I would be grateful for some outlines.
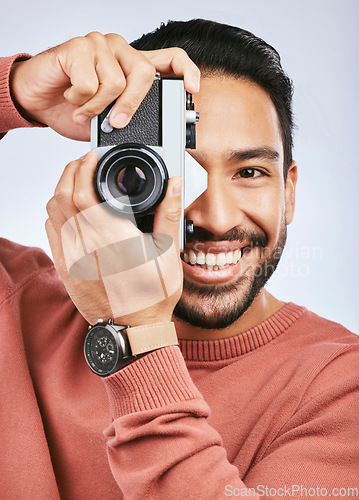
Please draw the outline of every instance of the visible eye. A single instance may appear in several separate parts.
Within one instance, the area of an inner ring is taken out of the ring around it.
[[[234,175],[234,179],[238,177],[247,179],[248,178],[255,178],[266,175],[264,173],[264,172],[258,169],[254,168],[244,168],[240,170]]]

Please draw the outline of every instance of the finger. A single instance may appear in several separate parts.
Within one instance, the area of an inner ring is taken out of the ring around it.
[[[127,124],[143,100],[152,85],[157,70],[141,52],[136,50],[126,43],[124,44],[124,40],[116,34],[110,34],[105,36],[108,44],[121,67],[126,78],[126,87],[116,102],[110,116],[110,121],[113,126],[118,128],[123,127]]]
[[[82,263],[82,274],[87,280],[89,276],[95,276],[94,279],[98,279],[98,273],[93,269],[97,267],[93,262],[94,259],[83,259],[84,253],[80,247],[79,240],[76,233],[68,222],[65,223],[60,232],[55,227],[50,219],[45,222],[45,227],[55,266],[58,273],[63,279],[68,279],[70,273],[72,277],[71,271],[75,265],[76,270],[79,275],[80,270],[80,266],[76,266],[77,261]]]
[[[75,173],[78,167],[83,160],[79,159],[69,163],[65,168],[57,185],[55,189],[54,197],[57,203],[59,208],[67,221],[69,219],[78,213],[78,211],[73,201],[73,197],[75,181]]]
[[[184,79],[184,84],[187,91],[191,93],[196,93],[199,91],[200,83],[200,71],[199,69],[183,49],[176,47],[162,49],[151,51],[140,51],[155,67],[157,71],[164,75],[174,74],[177,76],[182,76]]]
[[[125,90],[126,86],[126,80],[123,72],[118,62],[109,50],[103,50],[98,55],[98,62],[96,65],[97,76],[99,80],[98,92],[79,109],[74,112],[74,119],[78,121],[78,116],[83,116],[89,119],[99,114]]]
[[[179,233],[181,214],[181,193],[182,179],[179,177],[172,177],[169,182],[165,198],[159,206],[156,211],[153,230],[153,242],[157,249],[158,255],[160,257],[157,261],[166,291],[167,295],[170,296],[181,291],[182,283],[182,267],[179,254]],[[171,241],[167,241],[169,237]]]
[[[170,235],[173,239],[178,250],[179,246],[179,232],[181,213],[181,193],[182,179],[177,176],[170,179],[169,181],[165,198],[157,208],[154,220],[153,232],[154,234],[158,233]]]
[[[73,117],[79,123],[83,123],[102,112],[110,103],[120,96],[111,114],[111,120],[112,125],[119,128],[125,126],[129,121],[147,93],[152,84],[156,70],[150,62],[138,51],[134,49],[120,36],[115,34],[103,35],[99,33],[91,33],[85,37],[92,45],[95,55],[95,68],[98,81],[97,93],[85,102],[82,107],[74,112]]]
[[[86,247],[88,251],[100,248],[106,244],[111,244],[138,236],[140,232],[130,219],[113,214],[107,209],[105,203],[100,203],[94,188],[94,178],[98,160],[97,155],[93,152],[89,152],[84,158],[75,173],[75,181],[73,198],[74,204],[78,210],[77,221]]]
[[[94,177],[98,162],[98,157],[94,151],[89,151],[78,163],[73,173],[73,193],[72,198],[73,204],[76,209],[76,212],[84,211],[90,207],[99,204],[99,200],[96,194],[94,186]],[[70,188],[71,179],[68,186]]]
[[[70,269],[74,261],[84,254],[84,250],[81,239],[79,228],[78,216],[76,215],[67,220],[59,206],[59,205],[54,196],[47,204],[47,210],[50,218],[46,221],[45,226],[54,260],[56,264],[61,257],[62,260],[61,269],[65,269],[65,264],[68,271]]]
[[[55,229],[55,230],[60,231],[62,226],[63,226],[66,221],[67,220],[62,211],[55,197],[52,197],[47,204],[46,209],[51,223]]]
[[[52,254],[54,263],[57,270],[60,276],[62,275],[64,263],[64,258],[62,248],[61,238],[58,232],[55,228],[50,219],[45,221],[45,227]]]
[[[95,67],[94,53],[92,52],[88,42],[83,38],[78,37],[72,40],[62,46],[62,50],[58,51],[58,56],[59,62],[63,70],[68,76],[72,85],[64,92],[64,96],[68,102],[76,106],[81,106],[96,94],[99,86],[99,82]]]
[[[156,71],[154,67],[150,63],[146,62],[147,63],[135,66],[133,71],[127,76],[125,90],[117,100],[112,110],[110,117],[110,122],[113,127],[120,128],[126,126],[150,89],[153,83]]]

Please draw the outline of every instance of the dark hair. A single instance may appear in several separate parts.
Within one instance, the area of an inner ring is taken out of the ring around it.
[[[278,52],[271,46],[261,39],[249,32],[239,28],[203,19],[194,19],[189,21],[170,21],[166,24],[162,23],[155,31],[145,34],[131,44],[134,48],[142,50],[151,50],[176,46],[184,49],[199,68],[203,76],[211,74],[226,74],[236,77],[248,79],[260,85],[270,96],[276,109],[281,127],[284,150],[284,174],[285,178],[292,161],[293,133],[292,99],[293,91],[292,82],[283,70]]]

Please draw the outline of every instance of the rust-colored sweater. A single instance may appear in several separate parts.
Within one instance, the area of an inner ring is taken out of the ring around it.
[[[235,337],[216,341],[180,341],[180,347],[168,347],[149,354],[110,377],[102,380],[89,370],[82,354],[87,325],[70,300],[49,258],[39,249],[27,248],[0,238],[0,498],[12,500],[95,499],[211,499],[238,497],[245,487],[256,489],[259,498],[322,498],[325,494],[345,498],[358,496],[359,482],[359,396],[359,338],[340,325],[320,317],[290,302],[261,324]],[[16,114],[6,87],[6,67],[12,60],[0,60],[0,133],[12,127],[8,112]]]

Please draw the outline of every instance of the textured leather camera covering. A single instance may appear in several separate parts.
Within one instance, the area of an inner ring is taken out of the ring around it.
[[[140,143],[152,146],[162,146],[161,106],[162,100],[161,89],[162,83],[161,79],[155,81],[127,126],[122,129],[113,129],[111,133],[106,133],[101,130],[101,125],[106,116],[113,105],[113,103],[106,108],[99,116],[98,128],[99,134],[98,147],[116,145],[127,143]]]

